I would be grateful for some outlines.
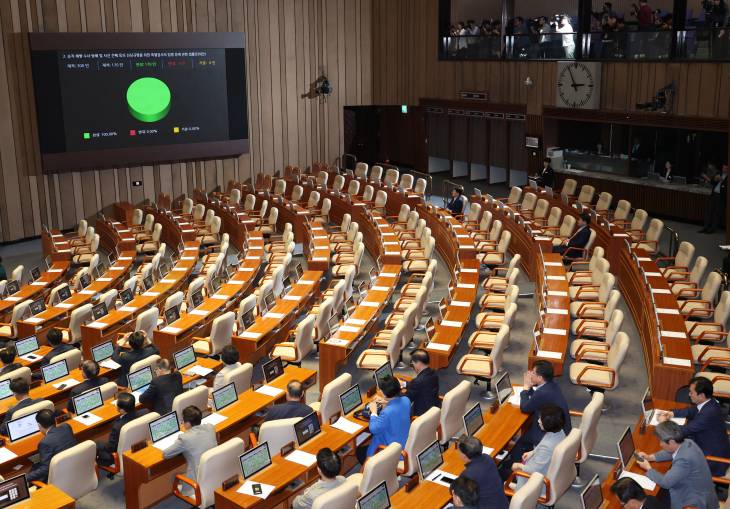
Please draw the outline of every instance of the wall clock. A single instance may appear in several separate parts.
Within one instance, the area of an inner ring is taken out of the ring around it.
[[[556,106],[569,108],[592,109],[599,109],[600,103],[601,65],[597,62],[559,61],[557,65]]]

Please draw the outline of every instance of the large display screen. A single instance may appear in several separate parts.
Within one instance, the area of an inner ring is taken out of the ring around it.
[[[154,34],[29,34],[38,123],[39,141],[44,171],[54,171],[118,166],[179,160],[234,156],[248,151],[248,138],[244,38],[242,33],[158,33]]]

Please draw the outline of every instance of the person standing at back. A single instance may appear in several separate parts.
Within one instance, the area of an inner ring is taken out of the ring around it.
[[[441,402],[439,396],[439,378],[437,373],[429,367],[430,359],[427,351],[419,348],[413,351],[411,358],[411,364],[417,374],[415,378],[406,383],[406,395],[412,403],[412,416],[420,416],[434,406],[441,407]]]

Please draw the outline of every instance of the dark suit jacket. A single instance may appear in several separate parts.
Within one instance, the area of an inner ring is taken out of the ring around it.
[[[565,421],[564,429],[565,435],[569,434],[572,428],[569,412],[568,404],[559,387],[555,381],[545,382],[539,389],[533,388],[527,390],[523,390],[520,394],[520,408],[523,413],[533,414],[531,426],[525,437],[531,444],[535,445],[542,439],[544,432],[539,427],[538,420],[540,408],[546,405],[555,405],[563,409]]]
[[[492,458],[485,454],[483,454],[467,462],[463,475],[479,484],[479,509],[507,509],[509,504],[504,492],[502,479]]]
[[[55,455],[76,445],[77,443],[70,426],[64,423],[58,426],[51,428],[38,445],[39,461],[33,464],[30,471],[27,476],[27,481],[36,481],[47,482],[48,478],[50,462]]]
[[[153,411],[157,412],[162,415],[171,411],[174,398],[183,392],[182,375],[178,372],[171,373],[159,376],[153,379],[150,385],[140,397],[140,403],[151,407]]]
[[[554,181],[555,175],[554,171],[551,166],[546,167],[548,168],[543,168],[538,177],[537,180],[538,185],[545,187],[554,187]]]
[[[428,366],[418,374],[414,379],[407,383],[406,388],[406,395],[413,404],[411,413],[415,416],[419,416],[423,414],[433,406],[440,407],[441,403],[439,397],[439,379],[437,373]]]
[[[51,359],[56,356],[71,350],[75,349],[75,346],[66,343],[62,343],[55,346],[44,356],[41,361],[41,367],[49,364]]]
[[[0,369],[0,376],[4,375],[13,371],[21,368],[22,364],[15,362],[12,363],[4,366]]]
[[[642,506],[642,509],[666,509],[666,505],[659,501],[656,497],[652,496],[647,496]]]
[[[67,408],[69,412],[75,412],[73,404],[73,397],[77,396],[82,393],[100,386],[110,381],[104,377],[97,377],[86,380],[70,389],[69,398]]]
[[[2,424],[0,428],[0,433],[6,436],[8,435],[7,426],[6,426],[9,421],[13,419],[14,412],[38,402],[42,400],[31,399],[33,398],[28,398],[17,403],[6,411]]]
[[[312,412],[312,408],[302,402],[286,401],[285,403],[274,405],[270,407],[266,414],[264,421],[270,421],[298,417],[304,417]]]
[[[121,428],[126,424],[149,412],[145,409],[140,409],[124,415],[119,416],[113,423],[112,426],[107,443],[102,445],[104,450],[111,454],[117,452],[117,450]]]
[[[590,227],[587,226],[575,232],[570,238],[568,242],[567,246],[570,247],[584,248],[589,241],[591,232]]]
[[[463,196],[459,196],[455,199],[451,197],[447,203],[447,208],[453,214],[461,215],[463,213],[464,201]]]
[[[704,404],[700,411],[694,406],[673,411],[675,416],[687,418],[687,422],[682,428],[684,437],[692,439],[702,450],[704,454],[726,458],[730,458],[730,442],[727,435],[724,419],[720,405],[715,399],[711,399]],[[714,476],[723,476],[728,466],[718,462],[710,462],[709,466]]]
[[[120,372],[117,381],[117,385],[124,387],[128,386],[127,376],[130,368],[134,363],[145,358],[159,353],[159,351],[155,345],[148,345],[139,350],[135,350],[123,351],[115,346],[115,351],[111,358],[121,366],[119,370]]]

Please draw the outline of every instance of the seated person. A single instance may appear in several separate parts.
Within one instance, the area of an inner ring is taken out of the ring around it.
[[[84,380],[83,382],[71,388],[69,394],[69,398],[67,406],[67,411],[74,413],[73,398],[84,392],[102,385],[110,381],[107,378],[99,376],[100,366],[93,360],[86,360],[81,364],[81,369]]]
[[[583,251],[590,238],[591,231],[589,226],[591,219],[589,214],[585,212],[580,214],[578,221],[578,227],[571,237],[567,239],[559,246],[553,246],[552,252],[563,254],[565,258],[572,259],[583,257]]]
[[[463,214],[464,202],[463,192],[461,188],[453,188],[451,192],[451,197],[448,201],[446,207],[451,213],[455,215],[459,215]]]
[[[0,349],[0,360],[3,364],[3,366],[0,370],[0,376],[4,375],[13,371],[21,368],[22,364],[16,362],[16,354],[14,346],[10,346]]]
[[[111,358],[120,365],[117,385],[123,387],[127,387],[128,383],[127,377],[131,366],[137,362],[152,355],[160,354],[158,348],[146,339],[146,334],[142,331],[136,331],[126,335],[123,341],[125,345],[129,346],[132,350],[121,350],[118,345],[114,345],[114,353]]]
[[[539,187],[553,187],[555,175],[554,171],[551,166],[551,157],[545,157],[543,161],[543,167],[537,175],[535,179]]]
[[[665,506],[655,497],[651,496],[647,496],[643,488],[632,478],[627,477],[617,480],[611,487],[611,492],[615,494],[619,501],[621,506],[625,509],[661,509]]]
[[[478,509],[479,497],[480,487],[476,481],[469,478],[464,472],[451,483],[449,489],[454,507],[462,507],[468,509]]]
[[[200,409],[192,405],[185,408],[182,413],[182,432],[178,436],[176,440],[163,454],[164,458],[170,458],[182,453],[187,463],[187,468],[185,476],[193,481],[197,481],[197,470],[200,458],[203,453],[217,446],[215,427],[211,424],[202,424],[202,413]],[[184,485],[181,491],[185,496],[192,496],[193,490],[188,485]]]
[[[300,495],[295,498],[292,505],[293,509],[311,509],[314,502],[317,497],[341,485],[346,480],[344,476],[340,475],[341,465],[341,461],[338,455],[328,448],[321,448],[317,454],[317,469],[320,479],[309,487]]]
[[[702,377],[695,377],[690,380],[689,391],[689,396],[693,406],[660,413],[656,417],[661,422],[666,421],[674,417],[687,418],[687,423],[680,428],[684,437],[692,439],[700,448],[706,456],[713,456],[725,458],[730,458],[730,442],[727,435],[725,421],[720,405],[713,397],[713,384],[709,379]],[[711,471],[714,476],[724,477],[727,469],[727,464],[716,462],[708,462]]]
[[[184,391],[182,380],[182,376],[178,371],[172,372],[169,360],[162,358],[157,361],[154,370],[154,377],[148,388],[140,395],[140,403],[149,407],[155,412],[163,415],[171,411],[173,400]]]
[[[62,332],[58,329],[52,328],[48,330],[46,337],[51,349],[41,360],[41,366],[48,365],[53,357],[74,349],[73,345],[67,343],[63,343],[62,338],[63,340]],[[39,373],[34,374],[34,378],[42,379],[42,375]]]
[[[126,424],[147,413],[147,409],[140,409],[138,412],[135,408],[136,404],[135,396],[131,393],[125,392],[120,392],[117,396],[117,405],[120,415],[114,421],[107,441],[96,441],[97,452],[96,457],[97,464],[104,466],[109,466],[114,464],[114,462],[112,454],[117,452],[121,428]],[[119,458],[120,463],[122,458]]]
[[[415,416],[420,416],[433,406],[440,407],[441,403],[439,396],[439,379],[437,373],[429,367],[430,359],[429,355],[427,351],[419,348],[413,351],[411,358],[411,365],[417,374],[415,378],[406,383],[406,395],[413,404],[412,413]]]
[[[520,471],[530,474],[538,472],[546,476],[551,461],[553,452],[555,448],[566,436],[564,430],[564,418],[563,411],[560,407],[553,405],[546,405],[541,408],[538,423],[544,434],[542,438],[533,451],[525,452],[522,457],[522,462],[515,462],[512,466],[513,471]],[[517,490],[527,482],[527,478],[519,477],[517,481]]]
[[[400,383],[395,377],[388,375],[381,380],[379,390],[376,396],[368,405],[371,414],[369,420],[369,427],[372,437],[369,445],[365,444],[359,446],[356,451],[357,458],[360,464],[364,464],[365,460],[375,454],[380,445],[386,446],[394,442],[405,445],[407,440],[410,428],[410,413],[411,401],[405,396],[401,395]],[[378,403],[382,406],[382,410],[378,410]]]
[[[28,482],[37,481],[47,483],[48,479],[50,463],[53,457],[57,454],[78,444],[68,423],[63,423],[57,426],[55,424],[55,416],[53,411],[45,409],[36,414],[36,420],[43,436],[38,445],[38,449],[39,461],[33,464],[30,471],[27,475]]]
[[[507,509],[509,504],[504,492],[503,483],[493,459],[487,454],[483,454],[483,444],[476,437],[465,435],[460,436],[456,446],[465,465],[463,475],[475,481],[479,487],[479,498],[477,506],[483,509]]]
[[[293,380],[287,384],[286,397],[286,401],[281,404],[277,404],[270,407],[265,415],[264,422],[282,419],[286,419],[296,417],[304,417],[312,412],[312,408],[302,402],[304,395],[304,389],[301,381]]]
[[[12,380],[9,387],[17,403],[8,409],[5,414],[0,430],[3,435],[7,436],[7,423],[13,419],[14,412],[40,401],[29,397],[29,385],[25,379],[21,378],[17,378]]]
[[[211,392],[221,388],[224,384],[224,377],[233,370],[241,366],[239,359],[239,353],[236,347],[230,344],[223,347],[221,351],[221,360],[224,365],[215,376],[213,386]]]

